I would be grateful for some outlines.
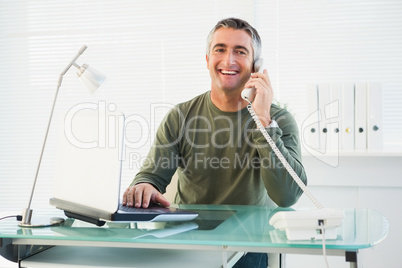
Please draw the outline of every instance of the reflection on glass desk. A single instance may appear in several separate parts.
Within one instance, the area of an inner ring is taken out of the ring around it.
[[[182,208],[199,211],[200,217],[191,222],[167,223],[108,223],[103,227],[87,224],[83,226],[77,221],[68,218],[61,226],[45,228],[20,228],[15,220],[0,221],[0,237],[3,241],[3,249],[8,241],[14,245],[31,245],[50,246],[54,245],[108,247],[174,249],[209,250],[284,253],[304,253],[321,254],[322,245],[320,241],[288,241],[284,232],[274,229],[268,222],[270,218],[276,211],[266,207],[252,206],[192,205],[179,205]],[[388,232],[389,226],[387,219],[376,211],[368,209],[345,209],[345,218],[342,225],[338,229],[338,239],[326,241],[327,254],[332,255],[344,255],[346,251],[356,253],[362,249],[372,247],[384,240]],[[46,216],[55,216],[49,212]],[[20,256],[24,254],[20,252]]]

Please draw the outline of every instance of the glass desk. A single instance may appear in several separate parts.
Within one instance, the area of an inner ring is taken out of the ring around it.
[[[277,210],[256,206],[228,206],[206,205],[180,205],[180,208],[190,209],[199,212],[199,217],[192,222],[170,223],[107,223],[103,228],[88,224],[80,225],[78,220],[67,219],[61,226],[41,228],[21,228],[15,220],[8,220],[0,221],[0,254],[7,258],[16,261],[34,253],[48,246],[69,246],[158,249],[232,252],[260,252],[275,253],[322,254],[322,245],[321,241],[308,240],[304,241],[287,241],[285,232],[274,229],[268,222],[270,218]],[[368,209],[345,209],[345,218],[342,225],[338,229],[338,239],[326,241],[326,251],[328,255],[346,256],[346,261],[351,262],[351,267],[357,267],[357,255],[360,250],[374,246],[384,240],[389,230],[389,224],[386,218],[374,210]],[[34,216],[54,217],[56,211],[36,212]],[[60,215],[60,211],[57,211],[56,215]]]

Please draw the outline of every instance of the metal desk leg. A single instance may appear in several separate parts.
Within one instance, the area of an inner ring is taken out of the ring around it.
[[[229,256],[227,251],[225,250],[223,251],[222,252],[222,268],[230,268],[234,266],[237,262],[244,254],[244,252],[230,252],[230,256]]]
[[[227,268],[227,251],[222,251],[222,266],[223,268]]]
[[[358,265],[358,252],[345,252],[346,262],[350,262],[350,267],[352,268],[356,268],[360,267]]]

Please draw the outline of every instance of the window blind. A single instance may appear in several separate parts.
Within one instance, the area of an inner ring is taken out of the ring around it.
[[[206,36],[218,20],[225,17],[236,16],[252,21],[253,15],[253,1],[190,1],[181,0],[165,1],[161,0],[145,1],[42,1],[0,1],[0,48],[2,55],[0,66],[0,106],[1,164],[0,209],[21,209],[27,206],[29,196],[55,91],[58,75],[83,44],[89,47],[77,62],[86,63],[107,75],[106,83],[91,97],[76,78],[74,67],[65,75],[59,94],[32,206],[36,207],[47,206],[52,190],[58,133],[63,115],[73,107],[87,103],[103,105],[113,104],[127,116],[137,117],[139,122],[145,122],[145,127],[135,123],[130,124],[128,138],[131,142],[137,142],[138,147],[126,150],[127,160],[123,164],[122,189],[128,186],[148,152],[155,130],[165,114],[172,105],[190,99],[210,89],[210,82],[205,59]]]
[[[278,1],[256,1],[256,26],[263,35],[264,47],[264,57],[267,63],[277,96],[282,104],[287,104],[296,116],[300,126],[308,114],[306,84],[331,83],[381,83],[383,96],[377,101],[382,102],[383,112],[383,143],[385,151],[401,151],[402,117],[402,76],[400,72],[402,68],[402,16],[401,18],[402,5],[401,1],[369,1],[365,0],[351,1],[296,1],[292,0]]]

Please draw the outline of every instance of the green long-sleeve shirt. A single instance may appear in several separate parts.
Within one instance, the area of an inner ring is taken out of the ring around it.
[[[293,205],[301,195],[302,191],[285,169],[265,139],[256,126],[247,109],[242,109],[237,112],[223,112],[212,103],[209,91],[187,102],[178,105],[168,113],[158,129],[154,143],[148,155],[144,165],[134,179],[132,185],[144,182],[152,183],[163,194],[176,169],[178,173],[178,187],[175,203],[194,204],[230,204],[253,205],[266,205],[270,202],[268,196],[278,205],[284,207]],[[287,111],[273,104],[270,111],[271,118],[277,121],[279,127],[265,128],[286,159],[305,184],[307,180],[301,161],[301,156],[297,125],[292,115]]]

